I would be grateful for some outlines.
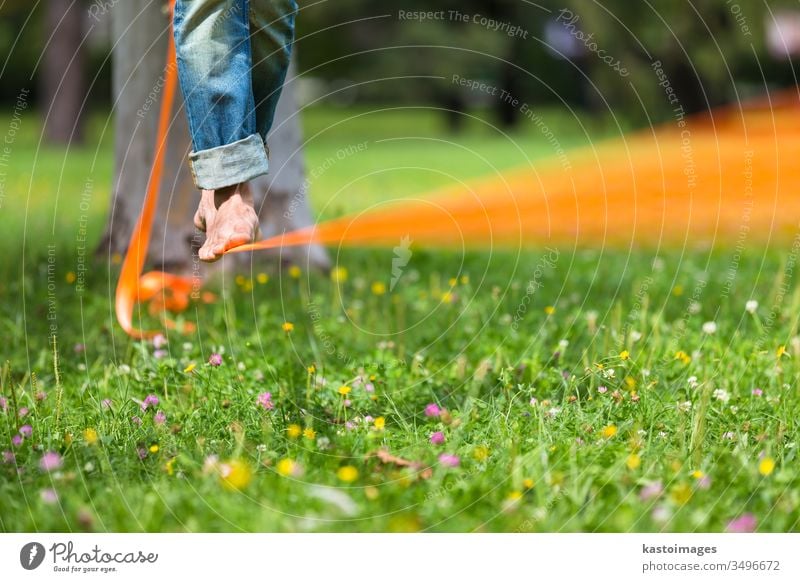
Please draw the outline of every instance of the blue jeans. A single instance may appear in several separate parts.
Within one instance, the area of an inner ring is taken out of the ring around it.
[[[244,182],[268,172],[268,150],[265,143],[288,67],[294,35],[294,20],[297,7],[295,0],[177,0],[175,5],[174,30],[179,82],[184,99],[193,148],[189,158],[196,187],[204,189],[216,189]]]

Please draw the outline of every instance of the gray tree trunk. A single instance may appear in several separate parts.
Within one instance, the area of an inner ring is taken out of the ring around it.
[[[51,144],[80,144],[83,140],[83,122],[82,107],[87,88],[85,82],[83,41],[84,5],[76,0],[50,0],[46,3],[45,18],[45,37],[47,41],[42,61],[41,78],[40,84],[45,110],[44,132],[47,142]]]
[[[98,250],[102,254],[124,253],[142,206],[154,153],[160,103],[165,75],[165,58],[170,31],[162,0],[127,0],[115,4],[112,10],[112,38],[116,40],[113,57],[113,100],[115,119],[115,171],[112,202],[105,233]],[[159,202],[148,258],[151,266],[174,272],[188,272],[193,264],[192,256],[203,242],[205,236],[194,228],[192,220],[200,194],[193,184],[187,161],[191,146],[181,95],[178,90],[171,121]],[[294,84],[289,80],[277,108],[274,130],[269,136],[271,173],[253,181],[252,185],[264,235],[291,230],[311,224],[312,218],[304,190],[305,169],[298,111],[292,88]],[[282,256],[290,261],[327,269],[330,263],[323,248],[290,248]],[[236,255],[238,262],[249,260],[248,254]],[[255,253],[253,258],[262,257],[264,253]]]

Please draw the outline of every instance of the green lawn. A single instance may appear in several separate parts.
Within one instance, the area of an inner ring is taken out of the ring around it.
[[[346,250],[332,279],[311,273],[249,272],[221,292],[221,301],[186,312],[200,330],[191,336],[169,333],[163,345],[128,340],[111,319],[112,283],[103,264],[91,272],[83,294],[67,280],[70,263],[61,260],[48,272],[45,243],[52,239],[70,254],[79,218],[75,205],[58,204],[54,231],[55,197],[79,194],[96,151],[47,152],[35,159],[37,130],[34,123],[13,149],[18,165],[7,181],[0,244],[8,257],[0,273],[0,335],[7,367],[0,388],[6,411],[0,414],[0,452],[14,453],[0,460],[0,531],[724,531],[731,521],[763,531],[795,531],[800,519],[800,482],[797,459],[800,294],[796,290],[794,259],[777,249],[663,251],[657,258],[649,251],[548,249],[460,254],[416,248],[392,290],[392,250]],[[385,197],[407,195],[518,164],[548,153],[548,142],[531,129],[507,139],[476,122],[461,137],[444,139],[438,116],[416,112],[370,113],[345,122],[342,112],[318,109],[306,116],[309,168],[320,167],[336,149],[367,141],[367,148],[332,165],[312,184],[316,206],[327,215],[358,209]],[[98,236],[111,172],[107,141],[97,155],[90,232]],[[552,114],[565,147],[585,143],[577,124]],[[29,245],[24,264],[17,259],[24,233]],[[51,332],[56,330],[58,363],[55,367]],[[222,355],[219,367],[208,363],[213,353]],[[611,131],[598,123],[595,136]]]

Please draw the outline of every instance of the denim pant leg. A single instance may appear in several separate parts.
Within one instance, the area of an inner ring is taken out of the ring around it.
[[[252,84],[256,110],[256,125],[259,133],[265,141],[273,123],[275,112],[289,65],[294,37],[294,24],[297,5],[296,0],[250,0],[250,19],[252,66]]]
[[[291,7],[291,14],[282,14],[263,30],[255,31],[257,36],[282,39],[283,46],[292,46],[294,6],[284,0],[176,0],[174,26],[179,80],[184,99],[193,145],[190,163],[197,188],[215,189],[247,181],[268,171],[267,155],[262,128],[271,126],[272,118],[264,120],[260,112],[263,107],[257,104],[252,80],[253,62],[251,47],[251,3]],[[267,73],[259,73],[259,102],[270,103],[260,96],[263,91],[274,94],[276,102],[288,67],[288,51],[280,51],[269,59],[270,67],[264,67]]]

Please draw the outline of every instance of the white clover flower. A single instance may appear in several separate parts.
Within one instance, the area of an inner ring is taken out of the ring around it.
[[[563,350],[567,348],[569,344],[569,341],[565,339],[561,339],[558,344],[559,348]]]
[[[692,405],[691,401],[687,401],[683,402],[677,402],[677,409],[682,412],[689,412],[691,409]]]
[[[723,402],[728,402],[730,398],[730,394],[726,390],[722,389],[716,389],[713,393],[714,398]]]
[[[602,373],[605,378],[610,379],[614,378],[615,376],[615,369],[613,368],[607,368],[609,369],[604,369]]]
[[[638,342],[642,337],[642,333],[635,330],[630,331],[630,338],[633,343]]]
[[[551,418],[554,418],[560,413],[561,409],[559,408],[553,407],[548,410],[547,413]]]
[[[756,311],[758,307],[758,301],[754,300],[748,300],[746,303],[745,308],[748,313],[754,314]]]
[[[688,307],[688,310],[690,314],[696,314],[700,312],[701,310],[701,304],[695,300],[691,301]]]
[[[691,388],[696,388],[699,384],[699,382],[696,376],[692,376],[687,379],[687,382]]]
[[[118,367],[118,371],[122,374],[129,374],[131,370],[130,366],[126,364],[122,364]]]
[[[707,321],[709,322],[705,322],[702,326],[702,331],[705,333],[710,335],[716,333],[717,329],[717,325],[716,323],[712,321]]]

